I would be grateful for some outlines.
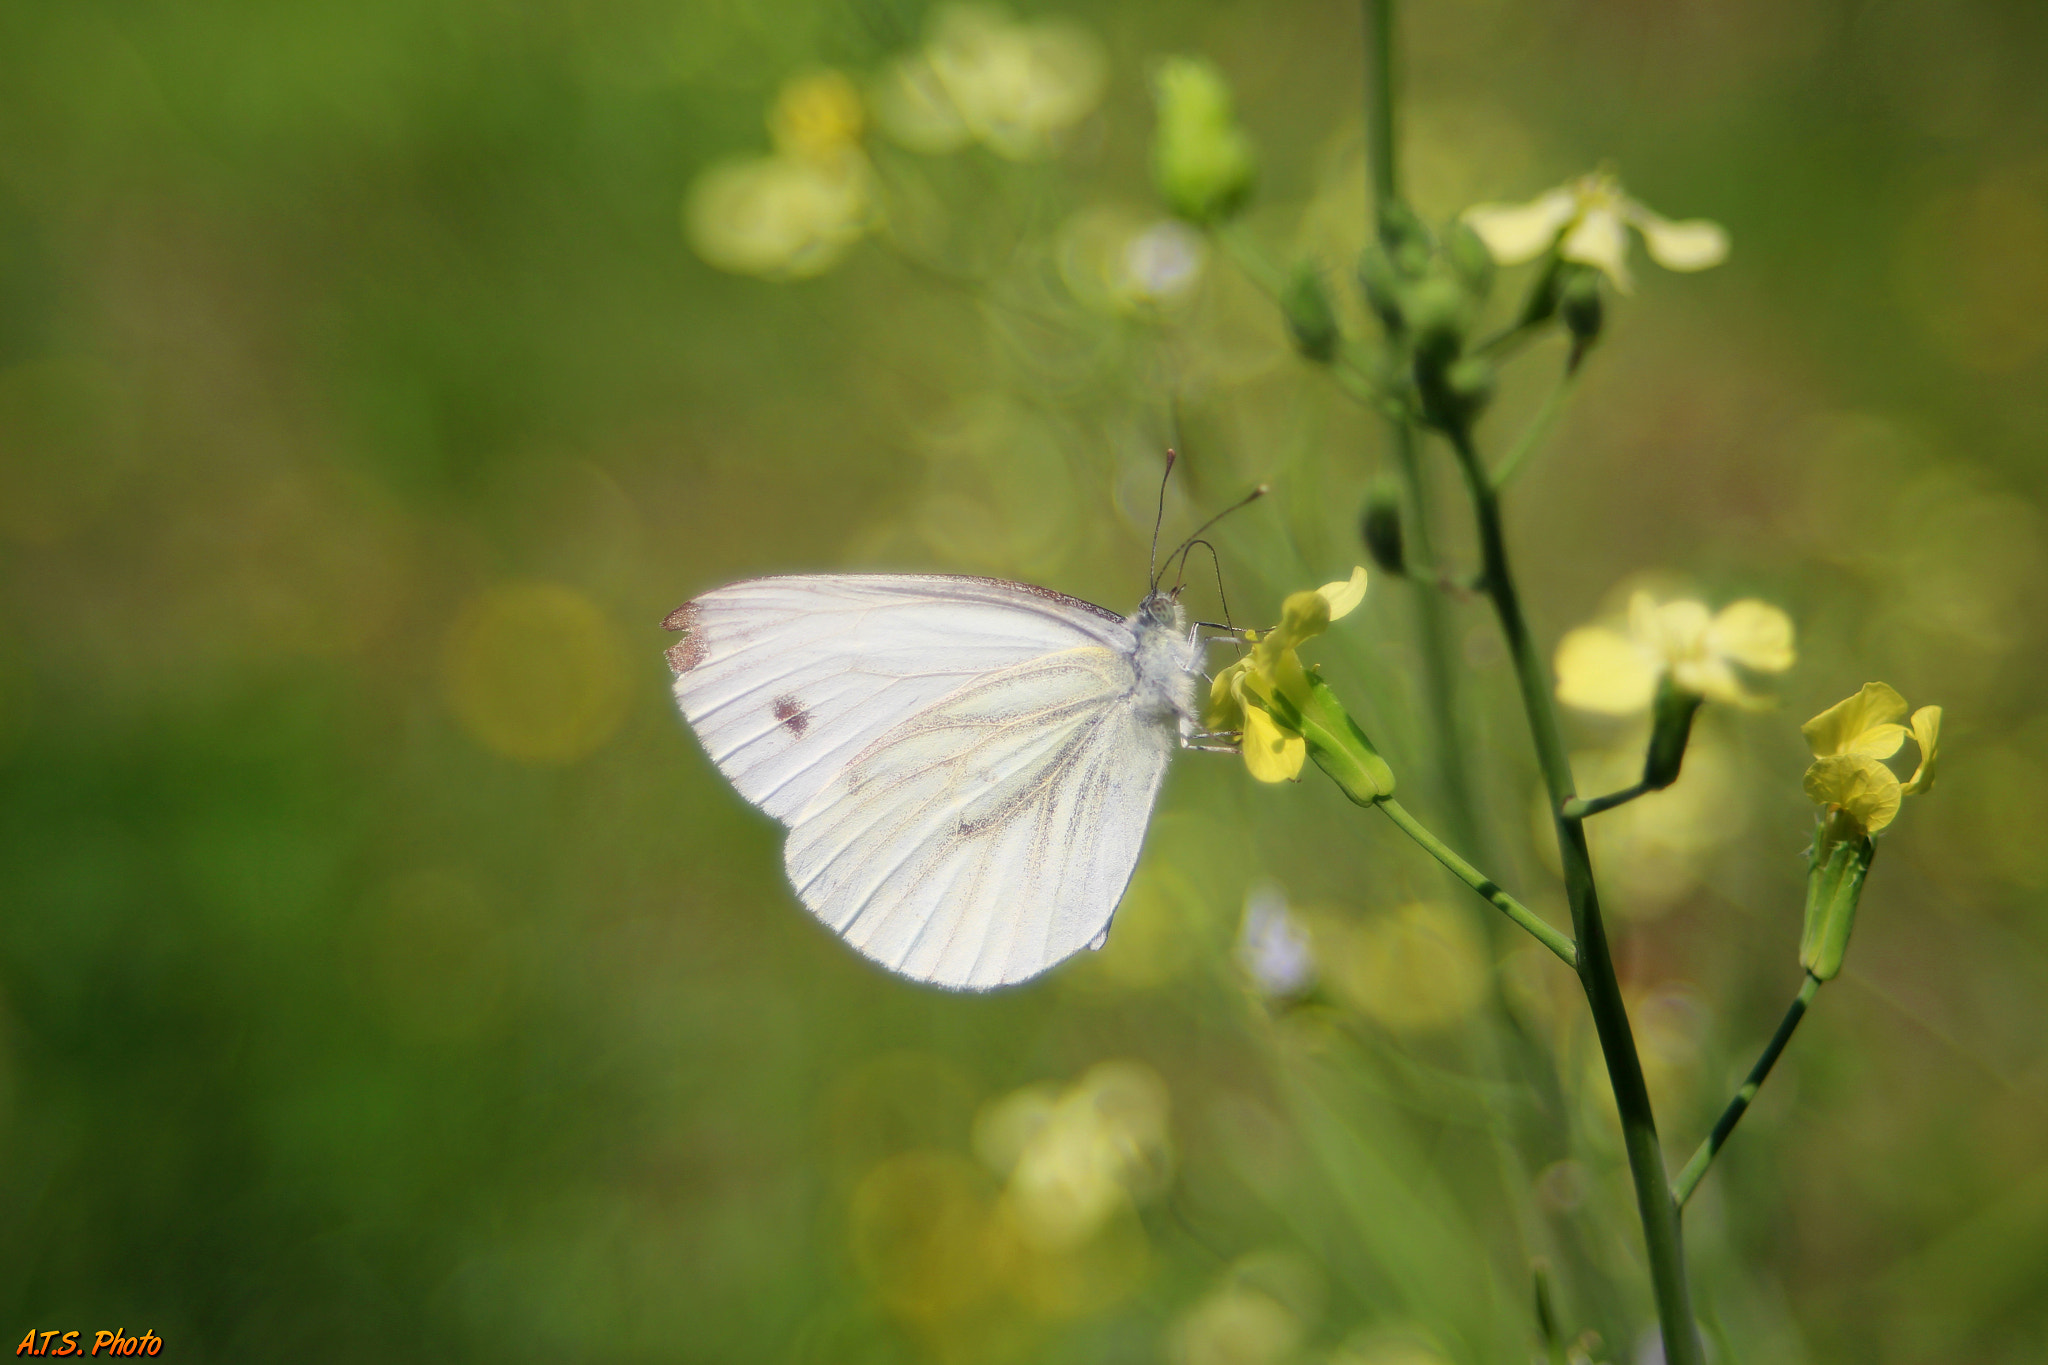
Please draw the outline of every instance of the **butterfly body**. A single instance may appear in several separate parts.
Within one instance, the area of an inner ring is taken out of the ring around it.
[[[1167,761],[1195,724],[1197,650],[1177,601],[1154,592],[1128,618],[1035,585],[945,575],[809,575],[752,580],[705,593],[664,622],[685,634],[668,652],[678,706],[715,764],[744,798],[789,828],[784,864],[799,900],[852,946],[893,971],[944,986],[977,990],[1027,979],[1084,947],[1098,946],[1133,871]]]

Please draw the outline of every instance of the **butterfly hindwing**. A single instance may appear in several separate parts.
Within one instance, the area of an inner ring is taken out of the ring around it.
[[[1134,670],[1127,655],[1089,645],[1043,657],[978,678],[907,720],[856,756],[794,821],[784,858],[792,883],[807,906],[861,952],[897,972],[952,987],[984,988],[1028,978],[1092,942],[1105,929],[1130,877],[1174,739],[1169,731],[1142,722],[1127,705]]]

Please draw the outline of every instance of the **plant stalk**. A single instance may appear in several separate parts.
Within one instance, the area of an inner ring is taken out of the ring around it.
[[[1578,969],[1577,954],[1572,940],[1507,893],[1423,826],[1397,800],[1385,796],[1375,803],[1399,827],[1457,877],[1540,942],[1568,966]]]
[[[1690,1303],[1679,1207],[1669,1186],[1652,1107],[1602,919],[1582,818],[1566,813],[1575,793],[1564,740],[1551,697],[1548,676],[1524,616],[1509,561],[1497,492],[1466,431],[1456,428],[1448,433],[1472,499],[1481,548],[1484,589],[1493,604],[1511,655],[1553,816],[1577,945],[1577,966],[1613,1089],[1644,1234],[1667,1365],[1704,1365],[1703,1349]]]
[[[1787,1045],[1822,983],[1809,973],[1770,1041],[1749,1073],[1743,1085],[1731,1099],[1706,1138],[1673,1183],[1673,1198],[1682,1210],[1760,1089]]]

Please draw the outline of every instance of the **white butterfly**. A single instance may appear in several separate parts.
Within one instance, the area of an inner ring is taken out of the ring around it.
[[[709,592],[673,612],[663,624],[685,636],[668,651],[678,705],[714,763],[743,797],[788,827],[784,867],[800,900],[849,944],[893,972],[948,987],[982,989],[1029,979],[1085,947],[1099,947],[1132,874],[1169,756],[1195,735],[1199,643],[1173,593],[1154,589],[1128,618],[1042,587],[986,578],[938,575],[809,575],[748,580]]]

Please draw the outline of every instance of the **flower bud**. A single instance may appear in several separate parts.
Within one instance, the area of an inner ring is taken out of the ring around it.
[[[1229,89],[1215,66],[1199,58],[1175,57],[1162,62],[1154,77],[1157,124],[1153,154],[1155,179],[1172,212],[1198,224],[1215,224],[1229,219],[1248,199],[1256,171],[1250,139],[1235,121]]]
[[[1378,238],[1398,277],[1407,281],[1417,280],[1427,272],[1433,253],[1433,245],[1427,224],[1404,203],[1393,201],[1381,206],[1378,213]]]
[[[1303,261],[1296,266],[1280,296],[1280,305],[1296,347],[1304,356],[1319,363],[1329,363],[1336,353],[1340,332],[1330,296],[1320,272],[1311,262]]]
[[[1458,359],[1446,367],[1431,364],[1418,354],[1416,369],[1417,388],[1425,419],[1432,425],[1447,432],[1463,430],[1469,427],[1493,396],[1496,372],[1491,362],[1477,356]]]
[[[1494,259],[1481,238],[1468,224],[1460,220],[1452,223],[1443,236],[1443,255],[1475,304],[1483,303],[1490,293],[1497,269]]]
[[[1392,262],[1384,246],[1376,241],[1365,246],[1358,263],[1358,280],[1367,304],[1379,319],[1388,337],[1398,338],[1405,333],[1406,323],[1400,300],[1399,281]]]
[[[1837,808],[1825,817],[1818,828],[1810,855],[1809,879],[1800,957],[1802,967],[1819,980],[1828,981],[1840,972],[1875,845],[1851,813]]]
[[[1418,359],[1440,367],[1447,364],[1462,351],[1472,312],[1469,298],[1455,279],[1446,274],[1432,274],[1404,292],[1402,311],[1414,336],[1414,348]]]
[[[1369,494],[1361,519],[1361,533],[1366,549],[1376,565],[1386,572],[1397,575],[1405,575],[1405,539],[1399,494],[1395,488],[1383,482],[1375,486]]]

